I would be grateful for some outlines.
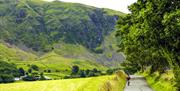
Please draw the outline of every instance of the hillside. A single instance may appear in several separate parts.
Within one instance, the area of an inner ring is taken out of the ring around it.
[[[108,68],[104,66],[103,65],[91,60],[85,59],[64,57],[62,54],[60,55],[56,53],[53,51],[45,54],[41,56],[38,56],[30,52],[27,52],[14,46],[7,43],[0,43],[0,61],[5,61],[9,63],[13,63],[17,65],[18,68],[22,68],[21,67],[26,71],[27,71],[30,69],[31,65],[36,65],[38,68],[38,72],[45,72],[45,73],[46,75],[47,76],[58,79],[62,78],[67,75],[71,74],[71,70],[74,65],[75,65],[79,66],[80,70],[87,70],[87,69],[91,70],[95,68],[99,69],[98,70],[104,71]],[[50,70],[52,72],[46,72],[44,71],[46,70]],[[65,52],[68,53],[70,52]],[[79,50],[78,52],[80,52]],[[69,55],[71,55],[70,53]],[[35,70],[34,72],[36,72]],[[75,51],[74,52],[75,54]]]
[[[33,60],[37,58],[37,56],[31,53],[26,52],[20,49],[15,46],[8,44],[9,43],[0,42],[0,59],[8,61],[21,61],[19,60],[24,61],[28,61]]]
[[[19,47],[21,47],[21,45],[25,45],[27,48],[31,48],[35,51],[41,51],[45,52],[50,51],[54,48],[53,47],[52,45],[59,42],[60,41],[71,44],[78,44],[82,45],[87,48],[92,50],[100,45],[104,39],[104,37],[112,32],[119,15],[123,15],[123,13],[118,12],[106,9],[102,9],[83,5],[74,3],[66,3],[57,1],[51,2],[47,2],[39,0],[1,0],[0,3],[0,8],[2,9],[0,13],[0,18],[1,22],[0,24],[2,33],[0,35],[0,39],[1,39],[11,44],[13,44]]]
[[[115,42],[115,38],[113,38],[114,34],[110,34],[114,31],[114,27],[119,16],[123,16],[124,14],[120,12],[114,11],[109,9],[105,9],[97,8],[76,3],[68,3],[57,1],[51,2],[47,2],[39,0],[1,0],[0,3],[0,32],[1,30],[0,36],[0,40],[4,41],[7,45],[13,45],[14,48],[20,49],[24,52],[22,54],[27,53],[26,55],[31,54],[35,57],[29,58],[22,58],[22,56],[18,56],[17,60],[25,60],[27,59],[32,61],[32,59],[37,58],[52,52],[52,51],[61,56],[70,59],[75,58],[73,59],[87,60],[100,63],[107,66],[113,66],[120,62],[124,60],[123,54],[116,53],[116,49],[109,49],[113,40]],[[17,56],[16,53],[12,52],[11,56]],[[113,41],[113,46],[117,44],[114,42]],[[10,57],[2,56],[8,59]]]

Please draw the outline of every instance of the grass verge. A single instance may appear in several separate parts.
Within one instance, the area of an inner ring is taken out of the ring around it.
[[[149,73],[150,72],[146,71],[143,73],[139,73],[144,76],[145,76],[146,79],[148,83],[153,89],[155,91],[176,91],[176,89],[174,85],[175,85],[173,72],[169,70],[169,71],[164,72],[166,73],[161,74],[158,72],[152,73],[154,74],[149,75]]]
[[[105,82],[99,89],[99,91],[123,91],[126,83],[126,74],[122,71],[117,71],[116,74],[116,76],[112,79],[108,81]]]

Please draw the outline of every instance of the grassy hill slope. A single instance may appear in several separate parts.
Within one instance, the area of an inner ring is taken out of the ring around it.
[[[37,56],[31,53],[26,52],[20,49],[15,46],[10,45],[7,43],[0,43],[0,59],[3,59],[9,61],[26,61],[35,60],[33,59],[37,58]]]
[[[0,39],[1,39],[7,42],[15,45],[19,47],[19,45],[24,45],[29,48],[33,49],[35,51],[41,51],[45,52],[53,50],[52,49],[52,45],[57,43],[60,41],[71,44],[78,44],[82,45],[87,48],[92,50],[101,44],[104,38],[104,36],[108,35],[113,30],[119,15],[123,15],[123,13],[111,10],[92,7],[80,4],[74,3],[68,3],[57,1],[51,2],[47,2],[39,0],[1,0],[0,3],[0,8],[3,9],[0,13],[0,18],[1,24],[0,22],[1,30]]]
[[[46,70],[45,74],[50,77],[60,79],[58,78],[63,78],[63,77],[71,74],[71,70],[72,66],[76,65],[79,66],[80,70],[84,70],[88,69],[93,70],[91,69],[96,68],[99,70],[105,70],[108,68],[104,66],[103,65],[91,60],[80,59],[76,58],[65,57],[65,56],[67,53],[70,55],[70,50],[69,52],[65,51],[66,50],[61,49],[62,52],[67,52],[61,55],[54,52],[54,51],[47,53],[42,56],[38,56],[28,52],[22,50],[14,46],[10,45],[6,43],[0,43],[0,58],[5,61],[16,64],[19,69],[21,67],[25,69],[27,72],[31,65],[36,65],[39,67],[39,71],[37,72],[44,72],[44,70]],[[72,50],[71,52],[73,52],[76,54],[79,52],[79,53],[82,51],[78,51],[77,50],[76,48],[74,51]],[[70,48],[70,46],[64,46],[66,47]],[[52,72],[47,72],[47,70],[49,70]],[[65,47],[64,49],[66,49]]]

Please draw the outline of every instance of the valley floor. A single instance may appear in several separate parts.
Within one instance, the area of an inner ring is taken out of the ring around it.
[[[99,77],[84,78],[70,79],[57,80],[43,81],[27,82],[12,83],[8,84],[0,84],[0,91],[99,91],[100,87],[106,82],[113,79],[116,76],[101,76]]]

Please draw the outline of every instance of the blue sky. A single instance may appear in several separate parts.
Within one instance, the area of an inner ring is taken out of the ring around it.
[[[133,3],[137,1],[138,0],[61,0],[59,1],[70,2],[79,3],[93,6],[101,8],[107,8],[115,10],[124,12],[125,13],[129,13],[128,8],[127,7]],[[52,0],[44,0],[47,1],[54,1]]]

